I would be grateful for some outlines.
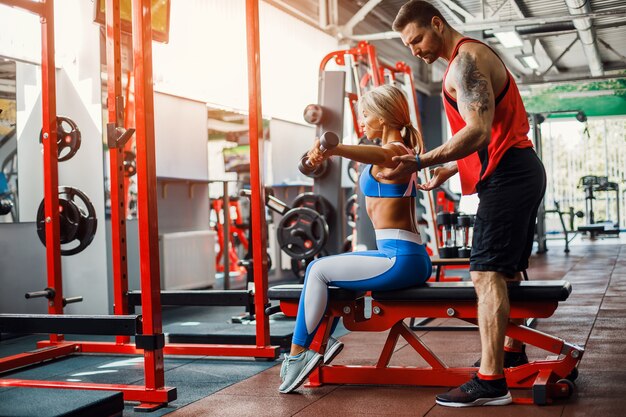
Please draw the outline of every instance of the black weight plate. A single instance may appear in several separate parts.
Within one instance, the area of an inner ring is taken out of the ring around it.
[[[61,255],[68,256],[76,254],[84,250],[93,241],[97,228],[97,220],[94,206],[86,195],[81,191],[72,187],[59,187],[59,221],[60,233]],[[46,246],[45,215],[44,200],[42,200],[38,209],[36,222],[37,226],[37,233],[42,243]],[[67,246],[76,241],[79,243],[71,248]],[[75,201],[76,196],[80,206]]]
[[[303,259],[313,257],[322,250],[326,243],[329,233],[327,224],[323,217],[314,210],[304,207],[290,209],[283,217],[279,223],[277,230],[277,236],[280,248],[291,257],[295,259]]]
[[[304,207],[309,208],[314,210],[326,218],[328,224],[329,220],[332,216],[334,211],[331,204],[325,197],[316,194],[312,192],[307,192],[299,194],[292,203],[292,207]]]

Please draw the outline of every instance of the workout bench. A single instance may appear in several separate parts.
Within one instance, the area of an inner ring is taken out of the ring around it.
[[[478,369],[473,367],[449,367],[431,351],[403,320],[418,317],[458,318],[476,325],[477,320],[476,297],[473,284],[469,282],[435,282],[397,291],[372,291],[371,296],[371,317],[365,317],[365,294],[331,287],[327,311],[310,347],[322,354],[325,349],[332,322],[335,317],[342,317],[344,326],[351,331],[390,331],[377,363],[373,366],[346,366],[336,365],[322,366],[311,375],[308,386],[320,386],[324,384],[353,384],[439,386],[455,387],[468,381]],[[532,390],[532,398],[515,398],[516,403],[546,404],[553,398],[571,396],[574,386],[568,378],[575,379],[576,367],[584,353],[583,349],[558,338],[525,326],[509,323],[506,334],[514,338],[552,353],[558,356],[512,368],[504,369],[509,388],[526,389]],[[560,302],[567,299],[571,291],[571,284],[565,281],[525,281],[509,285],[510,318],[551,317]],[[280,300],[281,310],[288,316],[296,316],[302,285],[281,285],[269,289],[269,299]],[[400,335],[428,363],[428,367],[388,366]]]

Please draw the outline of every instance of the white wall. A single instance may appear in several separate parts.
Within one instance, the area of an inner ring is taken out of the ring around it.
[[[270,120],[270,132],[272,145],[270,157],[272,161],[276,161],[278,163],[271,164],[273,177],[276,180],[271,184],[278,185],[313,185],[313,180],[301,173],[298,169],[298,163],[300,156],[310,149],[315,138],[315,127],[306,125],[289,122],[277,119]]]
[[[207,108],[205,103],[160,93],[154,93],[156,164],[157,177],[168,177],[204,180],[208,179],[208,163],[206,154],[208,134]]]
[[[248,110],[245,0],[172,0],[171,9],[170,44],[154,44],[154,71],[155,89],[177,95],[186,96],[217,105],[243,110]],[[321,59],[328,53],[338,48],[337,40],[260,1],[260,50],[262,109],[265,116],[301,123],[303,110],[306,104],[317,101],[318,70]]]
[[[2,36],[0,36],[0,55],[23,61],[40,63],[41,59],[41,38],[40,29],[41,25],[38,16],[24,11],[0,4],[0,28],[2,28]]]

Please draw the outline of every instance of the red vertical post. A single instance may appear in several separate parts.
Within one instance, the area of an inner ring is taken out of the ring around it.
[[[383,81],[381,75],[380,67],[379,66],[375,48],[372,44],[367,44],[366,49],[368,57],[368,61],[370,66],[371,74],[373,79],[373,83],[374,87],[382,85]]]
[[[114,314],[119,315],[128,314],[128,301],[125,295],[128,290],[127,249],[125,216],[126,218],[126,197],[124,185],[123,150],[123,144],[109,149],[110,168],[111,228],[113,272]],[[120,105],[122,101],[121,64],[121,44],[120,2],[115,0],[106,0],[106,40],[107,78],[107,92],[108,122],[120,126],[124,113],[124,108]],[[130,336],[116,336],[117,343],[129,343]]]
[[[44,4],[41,16],[42,58],[41,68],[42,72],[43,158],[44,166],[44,202],[45,216],[47,277],[48,287],[55,289],[55,297],[49,301],[48,310],[50,314],[63,314],[62,269],[61,265],[59,211],[58,182],[57,130],[56,111],[56,94],[54,28],[54,0],[47,0]],[[56,335],[50,334],[50,342],[63,341],[63,335]]]
[[[151,0],[132,0],[132,28],[136,110],[135,116],[136,130],[139,238],[140,276],[142,296],[143,331],[145,335],[162,334],[162,316],[160,294],[160,275],[159,258],[156,167],[154,123],[154,112],[151,33]],[[163,348],[150,351],[144,350],[144,360],[145,383],[147,389],[162,388],[164,384]]]
[[[255,292],[256,342],[258,347],[270,345],[269,319],[265,313],[265,308],[268,303],[267,292],[268,288],[267,265],[267,230],[265,218],[265,193],[262,168],[263,156],[263,134],[261,100],[259,26],[259,0],[246,0],[246,19],[247,41],[248,72],[249,110],[250,166],[252,239],[253,243],[253,265]]]

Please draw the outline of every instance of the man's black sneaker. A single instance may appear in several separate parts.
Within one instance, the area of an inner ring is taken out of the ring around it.
[[[482,380],[475,376],[474,378],[457,388],[453,389],[446,393],[442,394],[436,396],[436,403],[443,406],[454,407],[465,407],[495,405],[506,405],[512,403],[512,398],[507,386],[505,378],[489,381]]]
[[[525,352],[525,345],[523,345],[521,352],[516,352],[504,351],[504,368],[510,368],[528,364],[528,358]],[[480,367],[481,363],[480,359],[474,363],[473,367]]]

